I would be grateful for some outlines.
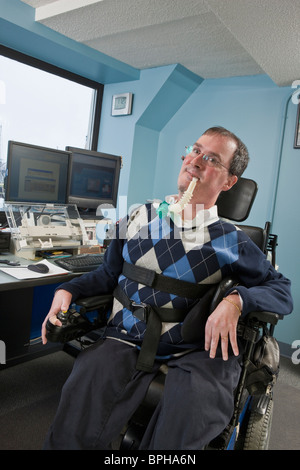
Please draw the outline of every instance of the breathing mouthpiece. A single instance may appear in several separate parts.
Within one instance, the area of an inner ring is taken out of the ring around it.
[[[184,193],[181,199],[176,203],[169,206],[169,212],[173,212],[173,213],[177,214],[183,211],[183,209],[187,206],[191,199],[197,182],[199,180],[195,177],[193,177],[193,178],[189,185],[187,189]]]

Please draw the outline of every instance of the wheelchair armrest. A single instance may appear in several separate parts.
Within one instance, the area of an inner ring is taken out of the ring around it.
[[[283,315],[272,312],[262,311],[260,312],[251,312],[245,317],[247,321],[250,320],[255,320],[263,323],[270,324],[275,326],[278,322],[279,320],[283,319]]]
[[[214,294],[211,304],[210,309],[210,313],[215,309],[218,304],[226,294],[228,290],[238,285],[238,281],[234,278],[228,277],[223,279],[217,287]],[[262,312],[251,312],[244,317],[246,321],[251,320],[256,320],[263,323],[268,324],[275,326],[279,320],[283,318],[283,315],[271,312],[264,311]]]
[[[54,325],[48,320],[46,325],[47,337],[48,341],[65,343],[81,337],[94,330],[104,327],[106,324],[107,319],[106,318],[107,310],[111,307],[113,298],[112,294],[105,294],[103,295],[83,298],[76,300],[76,305],[80,307],[80,312],[73,308],[71,308],[66,312],[62,312],[62,318],[57,317],[63,322],[61,326]],[[97,311],[97,318],[89,319],[86,313],[96,311]]]
[[[83,307],[86,312],[87,312],[100,308],[109,308],[112,303],[113,299],[113,295],[111,294],[104,294],[102,295],[83,298],[76,300],[76,304],[81,307]]]
[[[209,313],[212,313],[225,295],[228,290],[237,285],[238,285],[238,281],[234,278],[230,277],[225,277],[216,288],[212,299],[211,302]]]

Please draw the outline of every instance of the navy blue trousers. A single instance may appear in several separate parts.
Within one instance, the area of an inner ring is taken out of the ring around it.
[[[110,443],[118,437],[123,427],[142,401],[149,385],[161,363],[156,360],[153,372],[147,373],[135,370],[138,352],[135,348],[113,339],[107,339],[102,343],[96,344],[81,353],[76,360],[71,374],[63,388],[60,403],[53,423],[46,438],[44,449],[110,449]],[[220,358],[210,359],[206,351],[193,351],[181,357],[169,360],[164,392],[163,396],[149,424],[141,444],[140,449],[157,450],[200,450],[222,431],[228,423],[232,415],[234,399],[234,390],[237,385],[240,373],[239,359],[231,355],[227,362]]]

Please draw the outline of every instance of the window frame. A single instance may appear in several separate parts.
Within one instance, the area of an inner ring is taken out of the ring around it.
[[[91,150],[97,151],[100,128],[101,115],[103,95],[104,85],[98,82],[89,79],[44,61],[7,47],[0,44],[0,55],[22,63],[63,78],[67,79],[95,90],[95,94],[93,118],[91,145],[90,151]]]

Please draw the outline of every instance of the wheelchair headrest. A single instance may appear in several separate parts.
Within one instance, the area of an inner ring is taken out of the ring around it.
[[[257,184],[254,180],[240,177],[234,186],[230,190],[221,192],[217,200],[216,204],[218,208],[218,213],[220,217],[228,219],[239,222],[246,220],[250,212],[252,206],[255,199],[258,188]]]

